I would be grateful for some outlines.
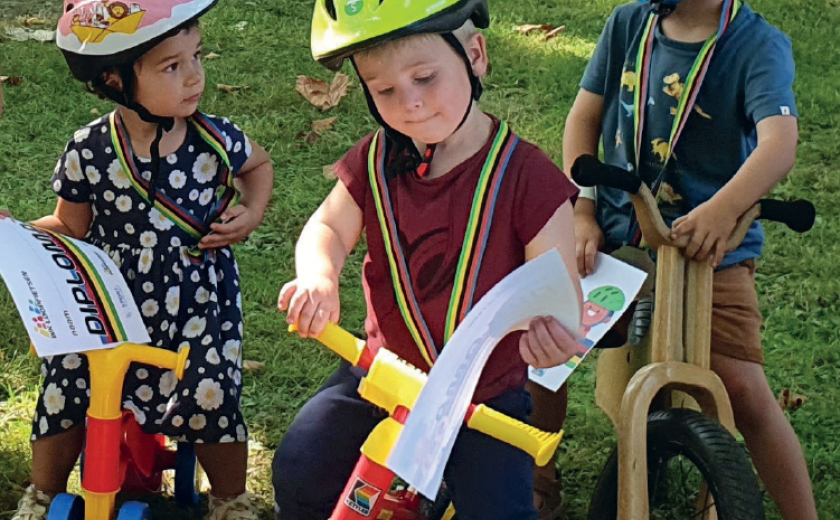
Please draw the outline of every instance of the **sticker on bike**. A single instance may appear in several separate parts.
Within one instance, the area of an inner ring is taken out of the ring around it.
[[[374,507],[376,502],[381,494],[381,490],[373,486],[362,480],[357,478],[350,492],[344,501],[345,505],[361,515],[369,516]]]

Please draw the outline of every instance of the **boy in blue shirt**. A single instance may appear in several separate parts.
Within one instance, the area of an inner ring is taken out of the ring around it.
[[[788,174],[794,162],[798,133],[793,89],[794,67],[790,40],[739,0],[655,0],[619,6],[608,20],[581,83],[581,88],[566,122],[563,146],[565,172],[581,154],[597,155],[599,139],[603,145],[605,162],[637,174],[657,192],[661,212],[672,228],[672,237],[689,236],[685,256],[710,262],[714,267],[711,368],[722,378],[732,402],[737,426],[743,436],[761,478],[785,520],[814,520],[817,516],[804,456],[795,433],[779,407],[764,375],[760,336],[761,321],[754,280],[755,259],[760,255],[765,234],[759,223],[754,223],[741,246],[725,255],[726,242],[740,216]],[[627,193],[601,187],[583,192],[575,208],[576,252],[579,273],[584,277],[593,271],[598,249],[614,250],[623,244],[637,245],[640,238]],[[541,408],[561,410],[562,394],[535,401],[535,416]]]

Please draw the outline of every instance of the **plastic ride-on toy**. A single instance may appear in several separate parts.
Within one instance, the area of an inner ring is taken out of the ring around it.
[[[328,323],[317,339],[350,363],[368,371],[359,386],[359,393],[363,398],[387,411],[390,415],[377,425],[362,446],[360,458],[329,520],[355,520],[376,519],[399,520],[451,520],[456,514],[445,492],[441,492],[433,504],[426,501],[412,488],[391,489],[396,476],[385,464],[407,418],[428,376],[383,347],[374,355],[364,342],[333,323]],[[469,427],[519,448],[533,456],[537,464],[544,465],[553,456],[562,436],[562,432],[550,433],[542,431],[482,405],[470,404],[462,422]]]
[[[199,501],[195,486],[196,460],[192,443],[179,443],[177,450],[168,450],[164,435],[151,435],[143,432],[130,412],[121,409],[121,400],[123,379],[131,363],[136,362],[173,370],[178,380],[182,378],[190,348],[182,348],[178,353],[143,345],[127,343],[115,348],[85,352],[90,368],[90,404],[87,414],[85,447],[82,456],[82,485],[84,497],[66,493],[59,494],[53,500],[48,511],[47,520],[111,520],[117,492],[122,491],[145,493],[154,493],[161,489],[163,470],[175,469],[175,498],[180,505],[194,505]],[[148,506],[142,502],[128,501],[120,509],[116,520],[149,520],[151,516]]]

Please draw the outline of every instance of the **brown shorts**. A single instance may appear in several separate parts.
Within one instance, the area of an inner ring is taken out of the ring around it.
[[[763,364],[764,358],[761,346],[761,335],[762,317],[759,310],[757,293],[755,286],[755,260],[749,260],[713,273],[713,302],[711,330],[711,352],[742,360]]]

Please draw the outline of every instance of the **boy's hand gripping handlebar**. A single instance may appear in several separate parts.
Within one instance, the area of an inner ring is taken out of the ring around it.
[[[646,242],[655,249],[662,245],[670,245],[682,249],[688,245],[689,237],[685,236],[676,241],[670,239],[670,229],[665,223],[660,213],[654,196],[647,185],[636,175],[621,168],[604,164],[592,155],[581,155],[574,163],[571,170],[573,180],[580,186],[602,186],[622,190],[629,194],[635,210],[641,230]],[[741,216],[738,220],[735,228],[727,243],[727,251],[732,251],[741,243],[754,220],[758,218],[784,223],[791,229],[800,233],[807,231],[813,226],[816,213],[812,203],[805,200],[785,201],[762,199]]]
[[[363,340],[357,338],[334,323],[327,323],[326,327],[316,339],[353,365],[369,370],[358,388],[363,398],[389,412],[392,416],[401,409],[406,411],[412,408],[428,376],[383,347],[374,355]],[[562,432],[552,433],[545,432],[496,411],[484,405],[471,404],[463,420],[467,426],[518,448],[531,455],[539,466],[545,465],[553,455],[562,437]],[[289,329],[293,333],[298,328],[293,324]]]

